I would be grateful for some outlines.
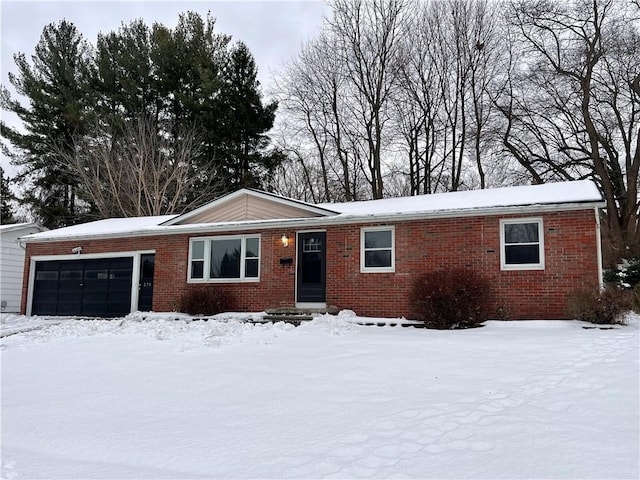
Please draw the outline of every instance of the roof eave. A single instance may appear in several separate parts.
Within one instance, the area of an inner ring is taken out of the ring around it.
[[[111,234],[77,235],[60,238],[50,237],[33,238],[21,237],[24,243],[36,243],[59,242],[112,238],[157,236],[209,232],[207,233],[263,230],[277,228],[289,228],[306,227],[317,228],[325,226],[379,222],[391,222],[446,218],[457,218],[478,216],[513,215],[592,209],[605,207],[605,201],[587,201],[581,202],[554,204],[538,204],[518,206],[508,206],[473,209],[445,210],[426,212],[377,214],[359,215],[341,214],[329,217],[317,217],[290,219],[281,219],[265,220],[257,222],[245,222],[206,224],[174,225],[170,226],[161,224],[157,227],[148,228],[141,230]]]

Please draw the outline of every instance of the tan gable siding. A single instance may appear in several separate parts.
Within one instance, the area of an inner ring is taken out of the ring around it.
[[[179,224],[212,223],[238,221],[255,220],[261,220],[287,218],[305,218],[319,216],[304,209],[282,204],[278,202],[246,195],[233,199],[216,208],[208,209]]]

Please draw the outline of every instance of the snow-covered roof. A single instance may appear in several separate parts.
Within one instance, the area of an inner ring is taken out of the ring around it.
[[[598,202],[603,200],[601,193],[591,180],[553,183],[537,185],[509,187],[482,190],[462,191],[375,200],[318,205],[339,212],[344,215],[355,216],[369,216],[396,214],[449,212],[458,212],[472,210],[494,209],[501,207],[510,207],[573,203]]]
[[[48,239],[61,239],[82,237],[105,236],[121,236],[132,233],[138,233],[150,227],[156,227],[160,224],[173,218],[177,215],[167,215],[163,216],[153,216],[122,218],[114,218],[95,221],[29,235],[21,239],[26,241]]]
[[[577,181],[470,191],[464,191],[343,203],[327,203],[317,205],[313,217],[289,218],[267,218],[256,220],[230,221],[211,223],[172,224],[174,220],[189,217],[176,215],[107,219],[29,235],[21,238],[26,242],[33,242],[102,237],[140,236],[203,231],[232,231],[242,229],[257,229],[278,226],[314,226],[375,220],[391,221],[398,216],[410,218],[449,217],[490,214],[524,210],[529,211],[595,206],[604,206],[601,193],[592,181]],[[318,216],[319,211],[325,214]]]
[[[15,224],[10,224],[0,225],[0,233],[6,233],[12,231],[27,229],[37,229],[41,231],[46,230],[46,228],[38,225],[34,223],[17,223]]]

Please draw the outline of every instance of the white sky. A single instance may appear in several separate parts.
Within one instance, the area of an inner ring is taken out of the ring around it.
[[[259,70],[258,76],[264,92],[268,93],[271,77],[278,69],[298,52],[302,43],[317,33],[324,15],[329,11],[324,2],[311,0],[283,1],[143,1],[54,1],[0,0],[1,32],[0,36],[2,83],[13,91],[8,80],[8,72],[16,71],[12,55],[20,51],[31,57],[44,26],[64,18],[73,22],[86,39],[95,44],[98,32],[109,32],[118,29],[120,25],[142,17],[148,26],[158,21],[172,28],[176,25],[179,13],[189,11],[199,12],[204,18],[209,10],[216,19],[216,32],[232,35],[232,41],[241,40],[247,44],[257,63]],[[13,173],[6,158],[1,157],[0,162],[7,173]],[[15,125],[14,118],[2,112],[3,120]]]

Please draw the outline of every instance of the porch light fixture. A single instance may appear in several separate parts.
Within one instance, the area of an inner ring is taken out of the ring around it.
[[[284,247],[288,247],[289,245],[289,239],[286,234],[283,234],[280,240],[281,240],[282,244]]]

